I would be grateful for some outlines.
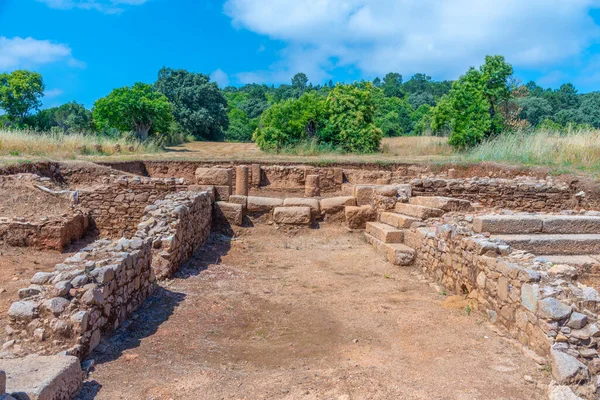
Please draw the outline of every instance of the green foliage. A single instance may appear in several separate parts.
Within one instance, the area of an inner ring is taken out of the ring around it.
[[[403,78],[401,74],[397,73],[389,72],[391,73],[386,74],[383,80],[381,87],[383,89],[385,96],[390,97],[397,97],[401,98],[404,97],[404,92],[402,86]]]
[[[249,119],[248,115],[242,110],[238,108],[234,108],[228,113],[229,123],[228,131],[224,134],[227,141],[238,142],[251,142],[253,133],[257,126],[257,119]]]
[[[382,90],[374,87],[372,91],[372,96],[376,109],[375,117],[374,121],[376,126],[382,130],[384,136],[390,137],[403,135],[411,133],[413,128],[413,121],[411,117],[414,110],[407,101],[396,97],[385,97]]]
[[[16,70],[10,73],[4,73],[0,74],[0,108],[4,109],[8,117],[22,124],[30,112],[39,108],[41,104],[40,100],[43,94],[45,88],[41,74],[26,70]]]
[[[379,150],[382,135],[382,131],[374,125],[375,111],[375,104],[372,97],[372,88],[370,84],[368,89],[360,89],[353,85],[344,85],[338,84],[327,97],[326,104],[328,119],[322,136],[325,142],[331,143],[350,152],[375,152]]]
[[[27,123],[38,131],[48,131],[52,130],[63,133],[72,133],[88,131],[93,129],[91,112],[82,105],[74,101],[61,106],[42,110],[27,119]]]
[[[92,110],[93,118],[99,130],[113,128],[123,131],[134,131],[137,137],[142,140],[146,140],[151,129],[156,133],[163,133],[168,132],[173,118],[171,111],[171,105],[165,95],[154,90],[152,85],[137,82],[131,87],[124,87],[115,89],[107,96],[96,101]]]
[[[265,111],[261,116],[258,127],[254,133],[253,139],[261,149],[278,151],[287,146],[292,146],[304,140],[312,138],[322,126],[324,119],[324,100],[314,91],[303,94],[299,99],[289,99],[275,104]]]
[[[522,109],[519,114],[519,117],[528,121],[531,125],[536,126],[541,123],[544,119],[548,118],[552,113],[552,107],[550,103],[545,99],[541,97],[534,97],[527,97],[519,100],[518,103]]]
[[[413,133],[419,135],[423,135],[430,134],[432,130],[431,127],[432,120],[432,116],[434,108],[426,104],[422,104],[411,116],[414,122],[413,129]]]
[[[162,68],[159,72],[157,81],[154,86],[155,90],[165,95],[168,100],[172,105],[172,110],[175,120],[184,131],[198,138],[215,140],[223,138],[223,132],[228,128],[227,107],[227,100],[214,82],[210,82],[210,76],[202,74],[189,72],[185,70],[176,70],[168,68]]]

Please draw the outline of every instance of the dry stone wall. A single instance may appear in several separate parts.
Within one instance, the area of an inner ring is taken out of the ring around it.
[[[125,176],[121,176],[93,189],[79,191],[79,198],[81,206],[89,210],[92,220],[102,237],[118,238],[122,236],[131,237],[134,233],[147,205],[165,197],[167,194],[187,189],[184,178],[167,178],[163,179]]]
[[[167,195],[163,200],[158,200],[145,208],[143,217],[133,238],[144,240],[150,240],[152,244],[152,266],[157,277],[163,279],[168,277],[178,270],[207,239],[211,229],[214,199],[209,192],[199,192],[183,191]]]
[[[151,240],[134,239],[130,240],[123,238],[117,241],[99,240],[54,267],[54,272],[37,272],[31,280],[31,285],[19,291],[20,300],[12,304],[8,312],[10,325],[7,330],[10,340],[5,347],[17,355],[21,352],[31,353],[50,354],[64,349],[68,354],[82,357],[88,354],[99,344],[101,337],[117,328],[133,311],[139,307],[155,288],[155,277],[151,265]]]
[[[600,371],[600,360],[597,349],[600,341],[600,331],[597,314],[600,308],[600,296],[597,291],[574,280],[577,274],[573,267],[551,264],[524,252],[513,252],[509,246],[480,235],[474,235],[470,228],[451,224],[440,224],[435,226],[413,229],[405,234],[405,243],[416,250],[416,264],[428,275],[433,277],[447,289],[460,293],[467,293],[473,307],[485,311],[493,322],[503,325],[511,335],[540,355],[551,357],[553,377],[561,384],[576,384],[593,381],[592,377]],[[591,390],[596,391],[594,381]],[[585,385],[576,389],[585,390]]]

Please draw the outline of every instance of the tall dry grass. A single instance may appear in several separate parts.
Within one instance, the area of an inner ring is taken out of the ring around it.
[[[389,155],[410,157],[411,156],[449,156],[456,153],[448,143],[448,137],[420,136],[401,136],[399,137],[384,138],[382,141],[382,152]]]
[[[45,133],[23,130],[0,130],[0,156],[42,156],[60,158],[74,158],[79,155],[100,155],[133,154],[152,153],[158,151],[158,147],[151,143],[144,143],[123,139],[117,139],[92,135],[80,134]]]
[[[569,130],[563,133],[545,130],[530,132],[505,133],[484,142],[466,153],[465,158],[469,161],[490,161],[507,162],[516,164],[549,166],[600,172],[600,130],[585,129],[583,130]]]

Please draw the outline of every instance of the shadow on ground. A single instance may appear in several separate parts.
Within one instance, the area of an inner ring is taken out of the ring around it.
[[[119,327],[112,335],[101,342],[96,349],[82,364],[87,373],[95,365],[113,361],[123,356],[126,351],[138,347],[143,339],[156,333],[161,324],[168,320],[177,308],[185,299],[186,294],[171,291],[163,282],[157,289],[132,316]],[[186,279],[190,277],[199,275],[211,265],[219,264],[223,255],[227,254],[231,247],[231,237],[213,231],[207,241],[173,277],[173,279]],[[76,400],[90,400],[95,398],[102,388],[101,384],[94,380],[86,380]]]

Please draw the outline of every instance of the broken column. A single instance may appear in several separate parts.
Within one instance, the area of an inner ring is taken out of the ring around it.
[[[238,195],[247,196],[249,192],[249,168],[246,166],[238,166],[236,169],[236,177],[235,194]]]
[[[315,197],[320,196],[320,182],[319,175],[307,175],[305,179],[305,197]]]
[[[251,183],[254,188],[256,188],[260,187],[261,179],[261,168],[260,164],[252,164],[251,169],[252,167],[252,171],[251,175],[252,179]]]

